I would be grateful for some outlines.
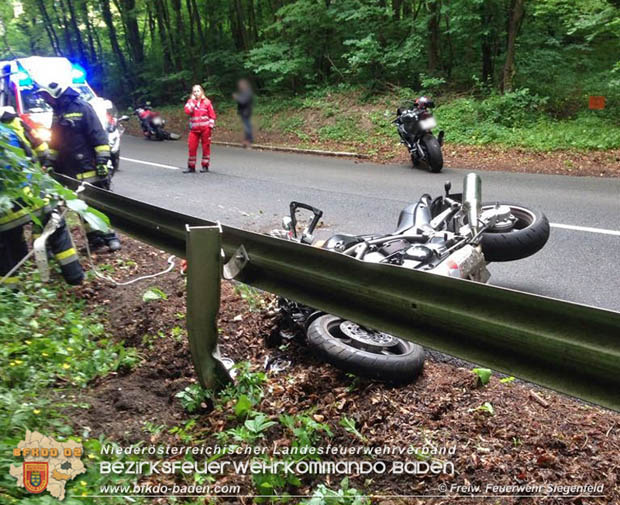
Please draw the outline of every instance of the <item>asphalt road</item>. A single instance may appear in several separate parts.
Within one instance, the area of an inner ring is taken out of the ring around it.
[[[122,138],[121,168],[114,180],[114,192],[171,209],[250,230],[264,232],[278,226],[291,200],[302,201],[323,209],[325,226],[320,235],[337,232],[354,233],[388,232],[395,228],[400,209],[426,192],[434,196],[441,194],[445,180],[452,180],[453,190],[460,190],[466,170],[446,169],[440,174],[432,174],[403,165],[382,165],[318,156],[247,150],[213,146],[211,173],[181,174],[187,157],[185,141],[152,142],[127,135]],[[620,179],[554,176],[481,171],[483,200],[517,203],[543,210],[552,224],[551,238],[543,250],[530,258],[508,263],[490,264],[491,284],[620,311]]]

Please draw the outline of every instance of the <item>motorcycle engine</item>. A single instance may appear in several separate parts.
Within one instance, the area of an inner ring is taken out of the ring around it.
[[[401,115],[401,119],[403,126],[404,130],[409,134],[414,134],[417,128],[416,127],[418,119],[416,114],[412,111],[406,111]]]

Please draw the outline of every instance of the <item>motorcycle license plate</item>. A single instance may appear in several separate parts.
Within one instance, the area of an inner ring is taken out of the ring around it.
[[[430,117],[420,121],[420,128],[424,130],[429,130],[435,127],[436,127],[437,123],[435,118],[434,117]]]

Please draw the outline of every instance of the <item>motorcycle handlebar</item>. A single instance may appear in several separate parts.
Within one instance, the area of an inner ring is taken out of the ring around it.
[[[312,234],[319,221],[323,214],[323,211],[310,205],[300,202],[292,201],[290,204],[290,214],[293,234],[297,238],[296,227],[297,222],[296,217],[296,211],[300,208],[305,209],[311,211],[314,215],[313,219],[308,228],[308,233]]]

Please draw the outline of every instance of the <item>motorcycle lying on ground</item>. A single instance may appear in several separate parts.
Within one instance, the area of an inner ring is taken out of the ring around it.
[[[443,167],[443,157],[441,148],[443,144],[444,130],[440,131],[438,137],[433,136],[432,129],[438,125],[430,109],[434,108],[434,102],[426,97],[422,96],[416,100],[410,107],[397,109],[397,117],[392,123],[396,125],[401,141],[408,149],[414,167],[426,167],[430,172],[439,173]]]
[[[322,244],[314,242],[313,233],[324,212],[306,204],[291,201],[289,216],[283,218],[282,229],[272,231],[270,235],[304,244],[318,246],[371,263],[384,263],[427,272],[485,283],[490,279],[487,263],[519,260],[535,254],[547,243],[550,231],[549,222],[543,213],[518,204],[494,202],[481,203],[481,181],[478,175],[471,173],[465,177],[463,193],[450,194],[450,182],[444,185],[445,194],[434,198],[427,194],[401,211],[396,228],[393,232],[382,235],[333,235]],[[267,344],[272,346],[299,337],[328,362],[345,371],[369,378],[400,384],[412,382],[422,369],[425,357],[424,349],[417,344],[314,309],[281,297],[278,304],[281,317],[278,331],[269,336]],[[300,233],[296,214],[303,209],[313,214],[311,222]]]
[[[161,116],[159,112],[152,110],[150,102],[146,102],[143,106],[137,107],[134,111],[140,122],[141,128],[146,139],[162,141],[163,140],[178,140],[180,135],[166,131],[165,128],[165,121]]]

